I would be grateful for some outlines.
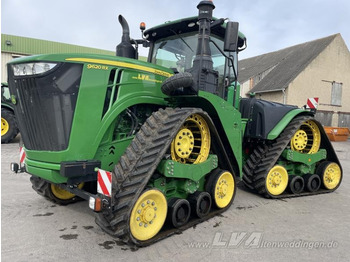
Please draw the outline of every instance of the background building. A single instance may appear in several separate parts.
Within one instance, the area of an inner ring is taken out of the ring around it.
[[[249,95],[250,92],[254,92],[257,98],[288,104],[296,105],[300,107],[306,104],[307,98],[314,97],[319,97],[319,105],[316,117],[323,125],[328,126],[350,127],[350,104],[348,101],[350,98],[350,53],[343,39],[340,34],[335,34],[324,38],[290,47],[274,52],[246,59],[239,61],[239,81],[242,87],[241,94],[242,97]]]
[[[1,34],[1,82],[7,82],[7,71],[6,64],[12,60],[19,57],[39,54],[58,53],[88,53],[110,55],[115,55],[115,51],[110,51],[92,48],[74,45],[43,40],[36,39],[5,34]]]

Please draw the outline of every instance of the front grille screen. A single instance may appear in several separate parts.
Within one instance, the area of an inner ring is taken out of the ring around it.
[[[52,70],[44,74],[29,76],[14,76],[12,67],[8,65],[9,77],[9,85],[11,92],[16,98],[15,113],[18,120],[20,130],[25,147],[30,150],[60,151],[67,149],[68,145],[81,78],[82,70],[82,65],[70,63],[63,63],[58,65]]]

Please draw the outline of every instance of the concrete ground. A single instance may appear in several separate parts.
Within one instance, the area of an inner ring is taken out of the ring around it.
[[[1,146],[1,257],[2,261],[137,261],[288,261],[349,261],[350,239],[349,240],[350,217],[350,141],[333,143],[344,170],[343,183],[335,193],[279,200],[269,200],[250,193],[241,188],[238,191],[234,202],[230,209],[221,215],[187,230],[181,234],[172,236],[148,247],[133,251],[126,246],[121,246],[119,241],[104,233],[94,222],[94,214],[88,207],[88,202],[81,202],[64,207],[53,204],[35,193],[32,189],[28,174],[12,174],[9,169],[10,162],[18,161],[19,154],[18,141]]]

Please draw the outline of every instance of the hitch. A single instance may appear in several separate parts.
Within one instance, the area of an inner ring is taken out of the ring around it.
[[[13,162],[10,164],[10,168],[12,172],[17,173],[22,173],[26,172],[25,166],[23,166],[25,165],[21,166],[17,163]]]

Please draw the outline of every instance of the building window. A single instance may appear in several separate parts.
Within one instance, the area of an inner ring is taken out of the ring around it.
[[[331,105],[337,106],[341,106],[342,94],[342,83],[332,82],[332,86],[331,101]]]

